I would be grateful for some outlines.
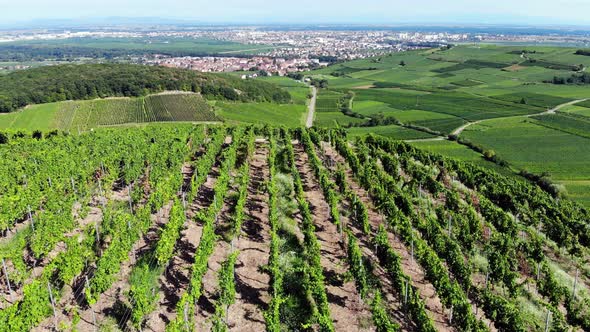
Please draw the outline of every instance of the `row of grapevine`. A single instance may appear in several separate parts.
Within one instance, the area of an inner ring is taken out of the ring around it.
[[[390,246],[384,229],[381,225],[379,235],[373,238],[376,254],[381,261],[385,270],[389,273],[397,292],[406,296],[405,303],[414,322],[420,331],[435,331],[432,320],[427,314],[424,304],[417,291],[414,287],[407,287],[410,282],[409,277],[403,274],[400,263],[401,259]],[[323,181],[324,192],[334,197],[338,194],[332,189],[337,186],[351,204],[353,221],[366,237],[372,236],[373,231],[369,222],[367,208],[356,194],[348,186],[343,170],[339,169],[334,176],[336,182],[332,182],[327,171],[322,165],[315,151],[315,145],[308,136],[304,136],[303,141],[306,146],[306,150],[316,172]],[[370,275],[363,263],[368,259],[364,257],[358,244],[358,240],[347,226],[348,254],[350,270],[356,282],[358,290],[363,298],[367,299]],[[382,300],[381,291],[374,290],[371,308],[374,323],[379,331],[391,331],[400,328],[387,316],[387,309]]]
[[[453,324],[465,330],[486,330],[482,323],[475,318],[466,295],[457,282],[452,280],[446,268],[436,253],[416,231],[409,218],[402,214],[402,210],[398,209],[395,200],[400,193],[389,190],[392,186],[387,186],[386,174],[379,171],[375,161],[370,159],[366,156],[362,156],[362,162],[343,139],[335,136],[334,143],[337,149],[346,159],[360,182],[373,197],[380,209],[388,218],[388,222],[398,233],[407,245],[414,248],[414,253],[426,272],[428,278],[435,287],[444,305],[453,309]]]
[[[523,330],[528,329],[532,326],[542,327],[538,321],[525,321],[518,309],[518,304],[514,301],[517,293],[524,292],[530,297],[536,298],[528,289],[524,289],[517,281],[520,275],[519,270],[523,265],[541,266],[546,266],[545,258],[542,252],[542,245],[541,238],[531,231],[531,227],[518,222],[521,219],[511,217],[482,194],[476,192],[478,207],[483,217],[492,223],[485,223],[489,239],[485,247],[486,257],[488,257],[488,276],[490,285],[496,283],[504,286],[509,290],[509,294],[512,299],[505,299],[495,294],[491,289],[475,290],[480,293],[477,300],[483,305],[486,314],[490,319],[495,318],[498,329],[511,330]],[[540,304],[552,313],[551,324],[553,329],[562,330],[567,328],[566,319],[558,308],[560,303],[557,299],[562,297],[564,286],[559,286],[551,276],[551,271],[547,270],[543,274],[545,278],[540,278],[540,272],[537,278],[538,289],[542,295],[552,302]],[[444,192],[447,199],[446,211],[453,220],[461,221],[459,201],[452,192],[438,184],[440,192]],[[475,238],[470,234],[465,234],[465,230],[478,227],[471,221],[469,225],[452,228],[462,231],[457,236],[462,242],[465,251],[471,250]],[[451,266],[457,259],[448,255],[454,251],[441,247],[440,251],[446,249],[447,259],[453,272],[457,276],[457,267]],[[473,207],[468,206],[466,210],[461,208],[461,213],[468,211],[471,216],[470,220],[474,220]],[[569,324],[578,325],[580,321],[568,315]],[[416,174],[415,165],[412,170],[405,166],[406,173]],[[404,154],[402,164],[409,166],[408,156]],[[442,220],[442,208],[437,209],[438,220]],[[431,220],[430,227],[437,227],[435,221]],[[527,261],[517,260],[518,257],[524,257]],[[474,232],[475,237],[482,236]],[[451,220],[447,223],[451,228]],[[447,227],[439,223],[439,227]],[[548,285],[551,290],[544,289]],[[573,307],[572,312],[577,312]]]
[[[305,198],[302,180],[294,160],[294,155],[290,141],[290,137],[288,136],[284,139],[289,143],[286,144],[288,152],[288,160],[291,166],[291,174],[293,177],[295,189],[295,195],[299,208],[302,219],[302,229],[304,236],[304,241],[308,267],[306,272],[309,279],[304,286],[311,295],[315,302],[314,315],[321,331],[334,331],[334,327],[330,314],[327,295],[325,290],[323,270],[320,260],[320,246],[315,235],[315,228],[312,215],[308,203]]]
[[[231,146],[223,154],[223,160],[219,176],[214,187],[214,199],[212,204],[204,211],[199,211],[195,217],[203,224],[203,229],[199,245],[196,252],[194,262],[191,271],[191,277],[189,288],[181,297],[176,307],[177,317],[166,328],[167,331],[185,331],[194,329],[194,316],[196,304],[202,293],[202,279],[207,270],[209,256],[212,254],[217,237],[215,233],[215,227],[219,213],[223,206],[230,182],[230,173],[236,164],[237,150],[243,135],[242,129],[237,129],[234,133]]]
[[[61,285],[71,284],[78,275],[85,269],[87,260],[95,255],[94,251],[99,245],[95,241],[98,237],[96,231],[110,233],[104,226],[117,224],[130,225],[141,218],[124,213],[112,213],[106,208],[105,213],[108,220],[103,223],[100,228],[89,225],[78,235],[71,237],[65,237],[46,233],[45,241],[55,242],[57,237],[65,239],[66,249],[58,254],[43,271],[42,275],[38,277],[31,283],[25,285],[23,299],[3,311],[7,315],[1,318],[5,326],[13,326],[13,330],[27,330],[38,323],[51,313],[50,309],[59,299]],[[105,132],[94,138],[98,143],[119,138],[111,132]],[[161,136],[164,143],[166,137],[176,136],[180,133],[176,131]],[[85,139],[89,137],[68,137],[64,142],[69,142],[81,139]],[[107,271],[109,266],[101,263],[101,270],[96,273],[106,275],[103,271]],[[149,160],[156,166],[160,167],[160,160],[154,159]],[[58,221],[48,224],[48,227],[60,226]],[[115,171],[115,163],[106,162],[102,165],[113,165],[111,169]],[[110,254],[105,251],[103,255],[110,255],[116,257],[114,248]],[[65,215],[71,219],[71,208]],[[169,161],[164,158],[161,163],[166,165]],[[144,216],[146,212],[138,212],[137,216]],[[163,158],[167,154],[161,154],[157,157]],[[147,156],[155,156],[154,154],[146,153]],[[103,166],[101,171],[107,167]],[[53,227],[48,229],[53,231]]]

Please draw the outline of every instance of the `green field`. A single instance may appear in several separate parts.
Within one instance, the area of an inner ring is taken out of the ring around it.
[[[434,137],[433,135],[420,131],[395,125],[386,125],[388,126],[365,127],[355,127],[348,129],[349,135],[353,137],[356,136],[361,136],[372,133],[378,135],[391,138],[403,140],[408,140],[430,138]]]
[[[216,102],[214,106],[215,112],[222,119],[230,123],[244,123],[267,124],[282,125],[290,127],[298,127],[304,125],[307,112],[307,107],[302,105],[290,104],[286,104],[282,105],[270,103],[240,103]]]
[[[219,120],[210,109],[206,101],[199,94],[163,94],[137,98],[115,98],[85,101],[70,101],[37,105],[32,105],[20,111],[6,114],[0,114],[0,129],[27,129],[31,130],[38,129],[43,130],[56,129],[67,131],[86,130],[97,127],[137,123],[179,121],[192,122],[215,121]]]
[[[319,111],[315,113],[314,126],[325,127],[333,127],[337,126],[344,127],[348,126],[351,124],[360,124],[366,121],[366,120],[349,116],[346,115],[339,111],[333,112],[326,111],[320,112]]]
[[[470,127],[463,132],[462,136],[488,149],[492,149],[503,159],[507,160],[510,164],[519,169],[524,169],[539,174],[547,171],[553,180],[564,185],[569,193],[570,187],[575,194],[574,198],[587,203],[590,199],[590,189],[582,190],[581,186],[585,186],[590,179],[590,139],[540,125],[534,120],[518,118],[490,120]]]

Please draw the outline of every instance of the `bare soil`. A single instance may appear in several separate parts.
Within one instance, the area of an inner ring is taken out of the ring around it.
[[[308,157],[300,145],[296,145],[295,152],[296,166],[300,173],[304,188],[306,198],[309,203],[316,228],[316,234],[321,250],[321,263],[324,268],[325,281],[330,311],[336,331],[373,331],[370,309],[362,301],[353,281],[347,281],[344,276],[347,271],[345,244],[336,225],[331,222],[329,207],[325,200],[308,161]]]
[[[454,331],[448,322],[448,317],[433,285],[426,279],[425,272],[415,259],[412,258],[410,250],[406,247],[398,236],[388,231],[388,236],[389,242],[393,249],[397,252],[401,259],[401,266],[404,273],[410,277],[412,281],[412,285],[418,289],[425,304],[426,309],[430,316],[433,320],[438,331]],[[355,180],[351,171],[347,167],[346,172],[347,181],[351,188],[357,195],[362,202],[367,206],[369,217],[369,221],[373,229],[377,229],[384,221],[384,217],[379,213],[373,205],[370,197],[364,188],[361,188]],[[345,165],[346,161],[331,146],[325,145],[324,148],[325,154],[339,163]]]
[[[264,183],[269,177],[269,172],[267,160],[268,154],[268,148],[261,142],[257,142],[255,152],[250,161],[250,182],[248,186],[247,203],[246,207],[247,213],[242,225],[241,233],[235,242],[235,247],[239,252],[236,263],[235,277],[236,283],[236,302],[228,308],[228,324],[231,331],[245,331],[260,332],[266,329],[263,313],[270,301],[269,290],[270,278],[268,274],[261,271],[261,267],[268,264],[270,236],[268,197]]]

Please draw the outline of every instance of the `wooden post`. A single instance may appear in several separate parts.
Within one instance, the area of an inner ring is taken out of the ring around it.
[[[452,215],[449,216],[448,225],[448,234],[450,238],[452,235]]]
[[[57,329],[58,327],[56,311],[55,307],[55,303],[52,292],[50,282],[47,283],[51,304],[53,309],[54,323],[55,328]]]
[[[488,287],[489,275],[489,271],[486,272],[485,285],[485,289],[489,288]]]
[[[132,202],[131,191],[132,189],[130,184],[128,187],[128,193],[129,207],[132,214],[133,212],[133,207]]]
[[[75,186],[75,183],[73,177],[70,178],[71,182],[72,190],[73,190],[75,195],[77,196],[78,195],[77,190]]]
[[[412,232],[411,245],[411,259],[413,263],[414,260],[414,245],[413,238],[413,234]]]
[[[453,316],[453,305],[451,305],[449,315],[449,324],[452,324]]]
[[[184,310],[184,317],[185,327],[187,331],[189,331],[188,316],[188,303],[185,303]]]
[[[96,318],[95,313],[93,308],[90,308],[92,313],[93,323],[94,331],[96,332],[97,330]],[[85,278],[85,284],[86,288],[90,289],[88,277],[86,275]]]
[[[575,300],[577,286],[578,282],[579,274],[579,269],[576,269],[576,275],[573,286],[572,298]]]
[[[34,226],[34,221],[31,210],[30,205],[27,206],[29,218],[31,221],[32,230],[35,231]]]
[[[10,281],[7,270],[5,262],[6,261],[2,258],[3,271],[5,276],[10,295],[11,301],[13,301],[13,297],[12,292]]]
[[[52,187],[52,180],[50,176],[49,175],[48,180],[49,186]]]
[[[408,299],[408,294],[409,280],[407,279],[405,280],[404,293],[404,307],[407,307]]]
[[[545,332],[548,332],[549,330],[551,315],[551,311],[549,310],[547,310],[547,314],[545,324]]]

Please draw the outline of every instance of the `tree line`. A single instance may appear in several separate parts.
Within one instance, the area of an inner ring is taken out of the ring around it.
[[[179,90],[200,93],[206,98],[236,101],[249,101],[287,103],[292,99],[289,93],[275,85],[259,81],[245,80],[222,74],[206,74],[183,69],[125,64],[87,64],[83,65],[70,65],[48,66],[22,71],[18,71],[0,77],[0,113],[10,112],[27,105],[72,100],[92,99],[117,96],[128,97],[135,97],[168,90]]]

